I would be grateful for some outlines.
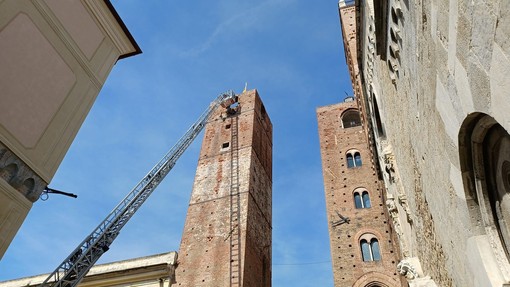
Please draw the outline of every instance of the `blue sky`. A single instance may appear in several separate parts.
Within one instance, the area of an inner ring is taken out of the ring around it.
[[[271,0],[263,1],[151,1],[111,1],[144,52],[140,55],[118,61],[49,187],[79,194],[77,199],[53,195],[46,201],[37,201],[0,263],[0,281],[50,272],[74,249],[180,137],[215,97],[224,90],[233,89],[239,94],[247,81],[249,89],[258,89],[273,124],[273,286],[333,286],[322,179],[315,107],[341,102],[352,91],[343,53],[339,20],[336,1]],[[126,226],[110,249],[101,259],[102,263],[171,251],[178,249],[202,139],[201,135],[187,151],[161,185]]]

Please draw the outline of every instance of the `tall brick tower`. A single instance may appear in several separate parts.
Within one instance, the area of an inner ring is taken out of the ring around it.
[[[176,271],[176,286],[229,286],[260,287],[271,286],[271,224],[272,213],[271,209],[272,199],[272,125],[256,90],[241,93],[237,106],[233,105],[230,112],[220,107],[210,119],[206,128],[179,252],[179,262]]]
[[[335,286],[339,287],[350,286],[360,287],[371,286],[385,286],[390,287],[401,286],[400,277],[396,272],[398,248],[393,239],[393,234],[385,207],[382,181],[379,180],[368,144],[365,128],[361,119],[358,106],[352,98],[348,98],[348,102],[318,108],[317,111],[327,214],[329,225],[330,244]]]
[[[385,205],[385,190],[383,181],[380,179],[369,143],[373,133],[372,127],[367,125],[367,114],[362,103],[364,103],[357,57],[358,53],[356,41],[356,8],[354,1],[339,1],[339,9],[345,53],[355,97],[349,97],[342,103],[318,108],[317,111],[327,214],[329,225],[330,244],[335,286],[371,287],[380,286],[389,287],[404,286],[401,276],[397,272],[397,265],[400,253]]]

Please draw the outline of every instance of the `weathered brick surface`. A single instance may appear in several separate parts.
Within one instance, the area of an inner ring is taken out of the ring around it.
[[[229,286],[230,266],[230,208],[231,165],[231,133],[234,126],[233,121],[237,116],[238,122],[239,160],[239,187],[241,207],[241,272],[241,286],[271,286],[271,230],[272,126],[270,120],[256,91],[247,91],[239,96],[239,113],[234,116],[227,116],[225,110],[221,108],[212,116],[206,128],[181,244],[179,251],[179,264],[176,272],[177,286]],[[229,143],[229,148],[221,148],[224,143]]]
[[[348,109],[357,109],[357,103],[351,102],[322,107],[317,109],[318,120],[327,214],[329,225],[330,243],[335,286],[361,286],[373,282],[377,282],[391,286],[401,286],[400,276],[396,272],[398,248],[393,239],[393,232],[390,225],[384,202],[384,190],[375,170],[364,127],[360,126],[349,128],[342,128],[341,119],[341,114]],[[366,233],[370,233],[376,236],[380,245],[381,261],[363,262],[359,240],[361,236]],[[365,188],[369,193],[371,204],[371,208],[355,209],[353,191],[360,187]],[[360,152],[362,159],[362,166],[347,169],[346,152],[351,149],[355,149]],[[350,223],[346,223],[333,227],[331,223],[340,220],[337,212],[350,219]]]

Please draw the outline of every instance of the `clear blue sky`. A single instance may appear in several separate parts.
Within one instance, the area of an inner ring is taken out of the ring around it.
[[[219,93],[229,89],[241,92],[247,81],[249,89],[257,88],[273,124],[273,286],[333,286],[322,179],[315,107],[341,102],[352,91],[345,63],[336,1],[271,0],[261,1],[144,1],[126,0],[112,2],[143,51],[142,55],[118,61],[50,186],[54,188],[78,194],[77,200],[53,194],[48,201],[37,201],[0,263],[0,281],[50,272],[74,249],[181,136],[208,105]],[[100,259],[101,263],[178,250],[202,139],[201,135],[184,155],[170,174],[123,230],[108,252]]]

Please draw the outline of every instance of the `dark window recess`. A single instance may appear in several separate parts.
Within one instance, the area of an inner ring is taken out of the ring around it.
[[[376,49],[377,55],[379,55],[384,62],[386,59],[387,42],[388,20],[388,10],[389,0],[382,0],[380,1],[374,1],[374,14],[376,42]]]
[[[377,100],[373,94],[372,96],[372,100],[376,127],[378,136],[383,137],[385,136],[383,125],[381,119],[379,110]]]
[[[225,127],[225,129],[230,129],[231,128],[231,124],[227,124]]]
[[[342,122],[343,128],[349,128],[359,126],[361,125],[361,119],[360,114],[357,110],[353,109],[347,111],[342,114]]]
[[[228,148],[229,146],[229,142],[226,142],[222,144],[222,148]]]

